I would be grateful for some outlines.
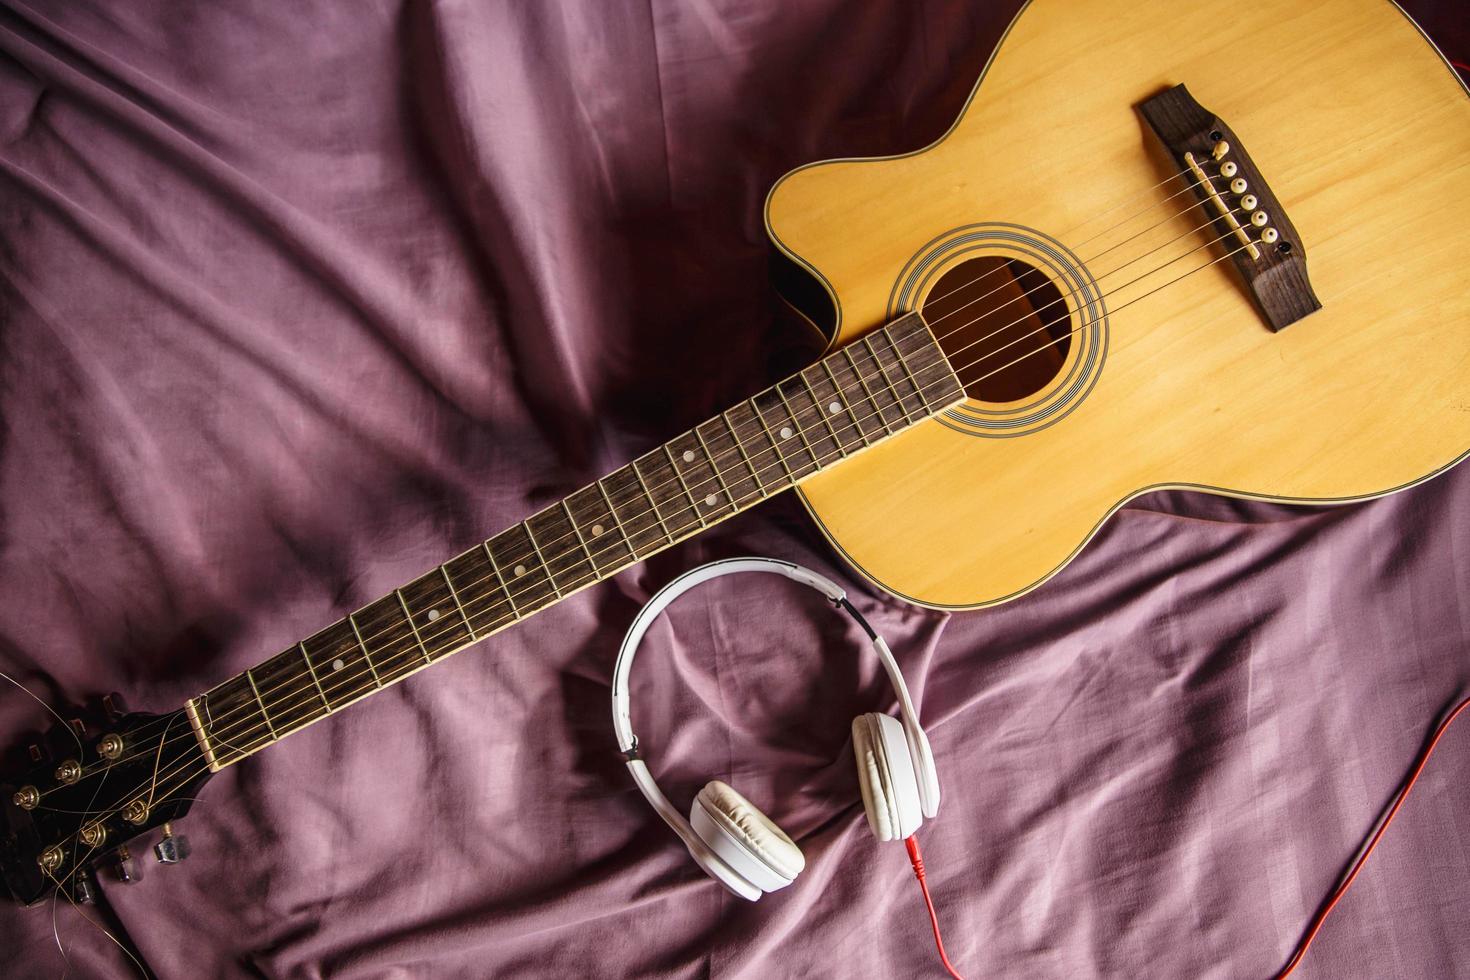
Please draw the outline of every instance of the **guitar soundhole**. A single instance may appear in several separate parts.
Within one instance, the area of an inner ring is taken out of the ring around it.
[[[929,291],[921,309],[970,397],[992,403],[1014,402],[1040,391],[1064,368],[1071,345],[1072,317],[1069,308],[1052,280],[1038,269],[1017,259],[991,255],[967,260],[948,270]]]

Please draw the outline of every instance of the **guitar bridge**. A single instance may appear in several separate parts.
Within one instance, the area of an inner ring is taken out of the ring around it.
[[[1220,238],[1231,250],[1231,258],[1272,331],[1277,331],[1321,308],[1307,276],[1305,249],[1285,210],[1234,133],[1219,118],[1196,102],[1182,83],[1139,104],[1139,110],[1183,173],[1191,179],[1196,196],[1213,208]]]

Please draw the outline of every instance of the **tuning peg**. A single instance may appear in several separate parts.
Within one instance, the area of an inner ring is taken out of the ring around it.
[[[70,883],[69,891],[73,901],[79,904],[96,904],[97,898],[93,880],[90,872],[83,870],[78,870]]]
[[[161,839],[154,847],[154,853],[158,862],[162,864],[177,864],[189,857],[190,849],[187,837],[175,834],[170,822],[165,822],[163,826],[163,835]]]
[[[103,696],[102,701],[103,712],[110,723],[114,723],[123,717],[126,713],[126,706],[122,695],[116,692]]]
[[[142,879],[141,870],[137,867],[132,859],[131,852],[127,845],[122,845],[114,852],[110,864],[111,871],[115,879],[121,884],[132,884]]]

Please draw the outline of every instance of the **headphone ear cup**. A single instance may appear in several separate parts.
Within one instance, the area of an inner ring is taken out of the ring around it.
[[[887,714],[869,713],[855,718],[852,724],[852,737],[860,791],[870,830],[879,841],[904,839],[914,833],[923,823],[923,812],[917,775],[903,724]]]
[[[770,892],[789,885],[804,870],[805,860],[800,848],[772,821],[744,797],[722,781],[712,780],[699,792],[691,808],[690,823],[696,834],[724,864],[763,892]]]

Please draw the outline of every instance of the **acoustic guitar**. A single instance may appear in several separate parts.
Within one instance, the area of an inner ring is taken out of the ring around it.
[[[1452,68],[1406,16],[1388,0],[1265,0],[1226,7],[1159,0],[1032,0],[1010,26],[958,122],[929,148],[896,157],[821,161],[784,176],[765,203],[769,235],[790,266],[793,304],[831,336],[830,352],[813,364],[164,715],[128,713],[112,698],[96,723],[66,720],[33,749],[31,767],[4,778],[0,871],[13,898],[31,904],[58,890],[77,901],[92,896],[99,861],[125,861],[136,838],[151,831],[160,860],[177,861],[185,848],[174,826],[211,775],[766,498],[794,488],[836,550],[875,585],[918,604],[955,609],[997,604],[1036,587],[1063,566],[1124,501],[1161,486],[1304,504],[1360,500],[1410,486],[1452,466],[1470,449],[1470,102]]]

